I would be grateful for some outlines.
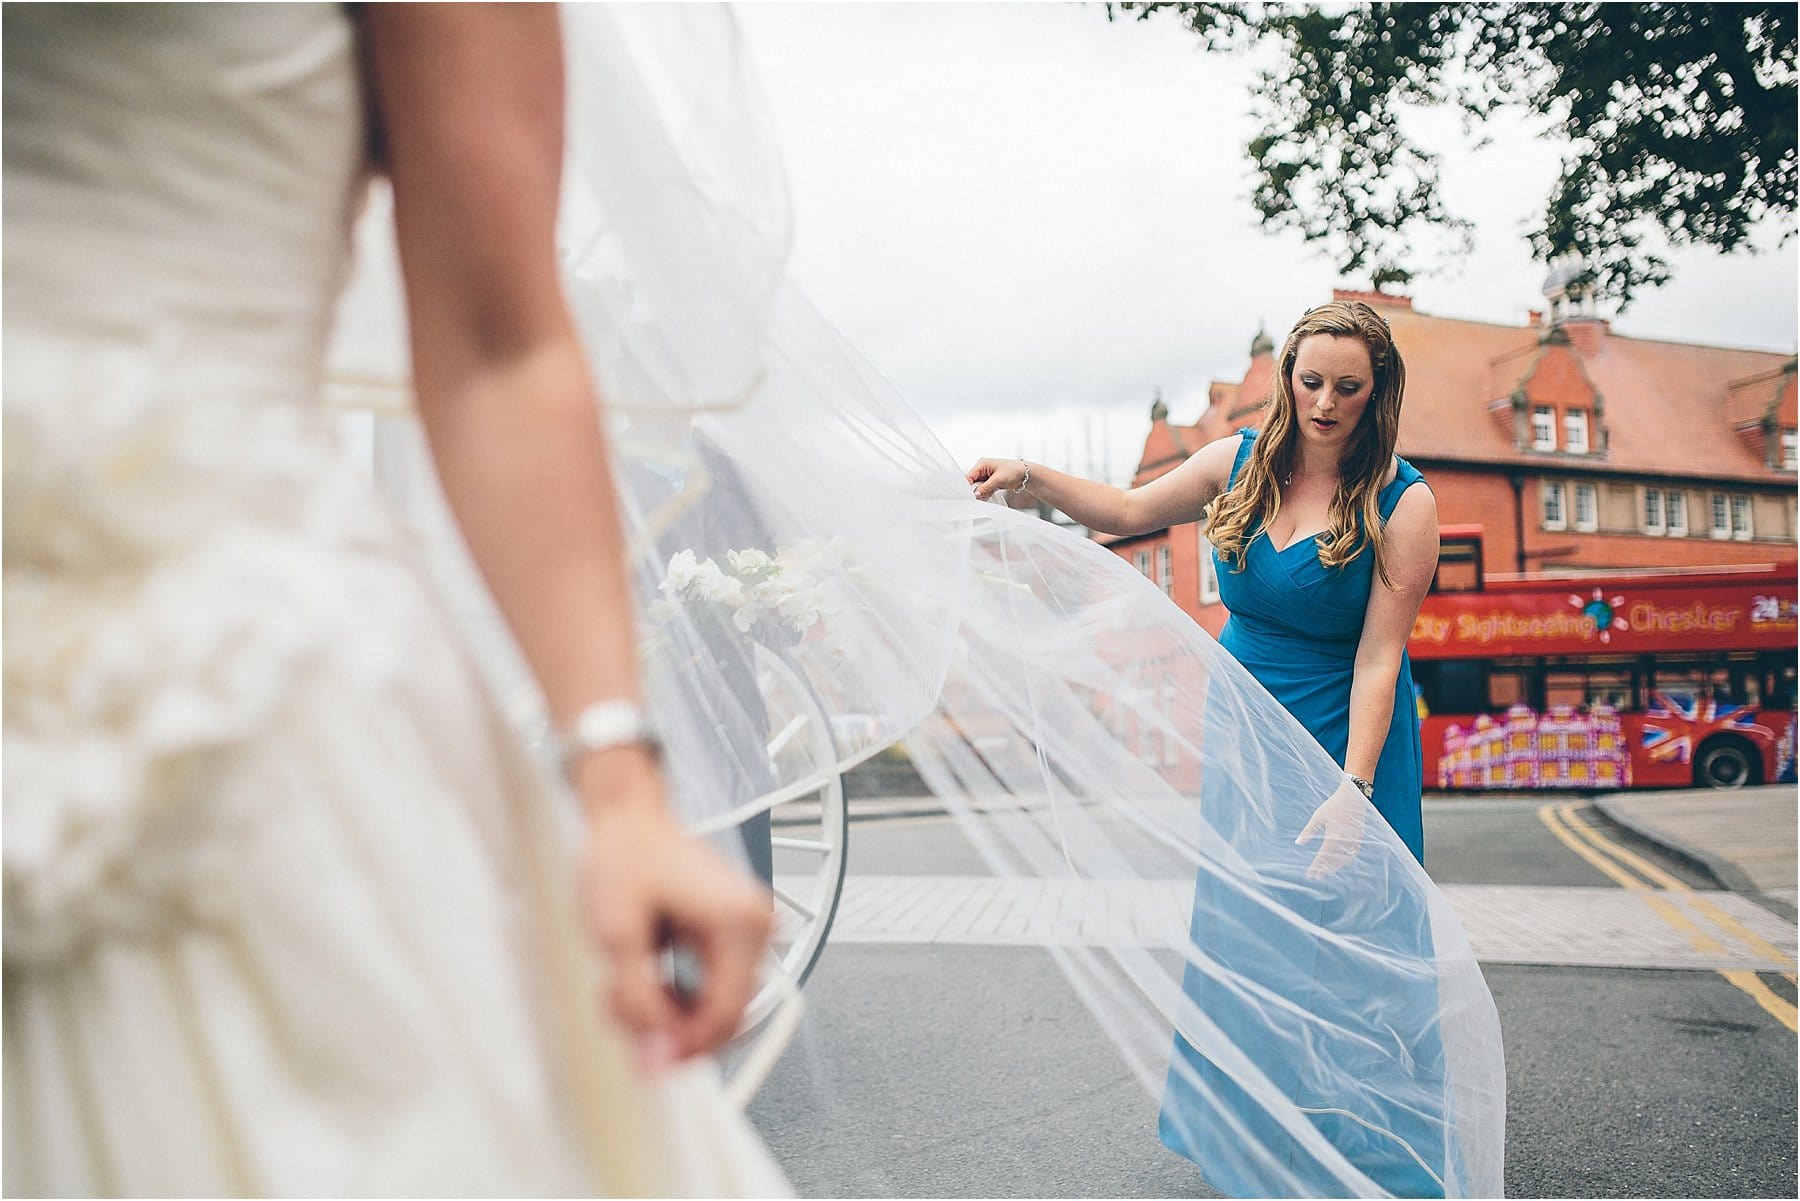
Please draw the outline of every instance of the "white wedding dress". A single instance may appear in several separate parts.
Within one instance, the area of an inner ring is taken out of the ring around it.
[[[505,729],[360,473],[346,462],[313,402],[366,175],[364,97],[353,26],[340,5],[7,6],[4,16],[5,328],[4,1189],[20,1194],[770,1194],[787,1187],[706,1066],[644,1086],[599,1011],[596,975],[574,908],[574,846],[567,800]]]

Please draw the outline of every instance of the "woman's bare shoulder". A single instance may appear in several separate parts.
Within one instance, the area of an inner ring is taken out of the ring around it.
[[[1249,435],[1248,431],[1238,431],[1215,440],[1206,444],[1192,456],[1194,460],[1198,460],[1202,471],[1208,479],[1216,479],[1221,487],[1228,480],[1241,448]]]

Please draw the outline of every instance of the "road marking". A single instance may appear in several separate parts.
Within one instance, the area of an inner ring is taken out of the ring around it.
[[[1748,995],[1791,1031],[1796,1031],[1796,1008],[1771,990],[1753,971],[1726,971],[1719,974]]]
[[[1560,807],[1560,814],[1570,827],[1606,854],[1643,875],[1645,879],[1667,890],[1692,896],[1692,905],[1716,925],[1738,939],[1761,950],[1777,967],[1791,972],[1795,966],[1793,957],[1762,940],[1729,915],[1722,912],[1705,897],[1682,881],[1602,834],[1592,826],[1576,817],[1573,811],[1579,802],[1567,802]]]
[[[1537,811],[1542,823],[1565,845],[1626,890],[1642,894],[1652,910],[1666,923],[1683,934],[1701,954],[1716,954],[1726,949],[1715,933],[1721,933],[1753,950],[1767,965],[1749,971],[1739,967],[1714,969],[1728,982],[1738,988],[1792,1032],[1800,1033],[1800,1010],[1773,992],[1756,974],[1756,970],[1777,970],[1793,980],[1794,956],[1778,948],[1681,881],[1612,840],[1575,816],[1579,801],[1546,804]],[[1714,927],[1709,932],[1661,894],[1677,894]]]
[[[1571,850],[1620,886],[1629,890],[1643,891],[1646,887],[1642,882],[1619,867],[1577,838],[1563,826],[1555,804],[1541,806],[1538,812],[1539,819],[1551,832]]]

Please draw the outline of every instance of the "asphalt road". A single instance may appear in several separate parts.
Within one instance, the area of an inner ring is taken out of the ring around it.
[[[1194,1167],[1161,1147],[1155,1135],[1156,1100],[1129,1076],[1043,949],[1031,947],[830,945],[806,990],[809,1012],[801,1033],[751,1107],[751,1115],[803,1196],[1213,1196]],[[1794,1034],[1717,972],[1488,964],[1484,969],[1504,1026],[1509,1086],[1507,1193],[1514,1196],[1793,1197],[1796,1193],[1796,1043]],[[1462,800],[1427,804],[1427,863],[1440,883],[1617,887],[1553,836],[1534,801]],[[855,822],[851,837],[853,874],[985,875],[979,860],[947,818]],[[1708,884],[1663,857],[1657,863],[1697,888]],[[1764,976],[1791,1004],[1793,985]]]

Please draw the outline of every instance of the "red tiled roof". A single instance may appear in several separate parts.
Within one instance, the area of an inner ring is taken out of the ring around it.
[[[1730,382],[1779,369],[1792,355],[1638,339],[1598,329],[1593,352],[1544,340],[1545,329],[1494,325],[1396,309],[1386,313],[1407,367],[1407,391],[1400,432],[1399,452],[1410,458],[1501,464],[1581,461],[1613,472],[1760,480],[1780,479],[1736,437],[1725,411]],[[1544,369],[1558,374],[1572,365],[1599,399],[1609,437],[1605,455],[1549,455],[1514,448],[1510,411],[1484,420],[1490,403],[1508,396]]]
[[[1788,402],[1789,412],[1791,416],[1795,384],[1795,362],[1791,358],[1781,366],[1732,383],[1727,390],[1726,418],[1734,427],[1760,422],[1772,414],[1778,414],[1784,400]]]
[[[1678,476],[1773,482],[1792,475],[1766,467],[1759,430],[1753,447],[1737,428],[1771,414],[1780,425],[1794,425],[1795,357],[1791,354],[1657,341],[1618,334],[1603,320],[1574,321],[1556,331],[1539,325],[1520,327],[1431,315],[1415,310],[1407,298],[1339,291],[1335,297],[1379,303],[1408,367],[1398,452],[1425,461],[1505,465],[1577,465],[1620,474]],[[1242,383],[1215,381],[1208,392],[1212,403],[1194,427],[1168,427],[1180,457],[1247,424],[1272,390],[1274,363],[1268,354],[1252,357]],[[1549,396],[1596,411],[1593,454],[1539,452],[1515,447],[1516,421],[1510,397],[1522,389],[1530,403],[1549,403]]]

